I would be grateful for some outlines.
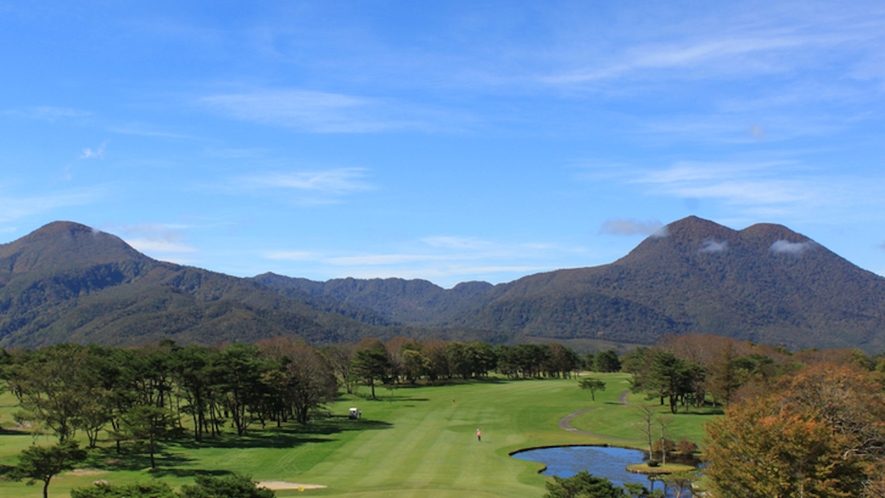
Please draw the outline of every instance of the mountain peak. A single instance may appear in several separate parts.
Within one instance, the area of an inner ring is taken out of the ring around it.
[[[44,270],[54,270],[67,267],[82,267],[129,260],[150,260],[117,237],[76,222],[64,221],[57,221],[48,224],[21,238],[8,244],[0,245],[0,269],[15,273]]]
[[[680,240],[688,240],[703,239],[715,236],[726,236],[734,233],[735,231],[729,228],[709,220],[693,216],[689,216],[666,225],[665,230],[654,234],[653,237],[673,237]]]
[[[785,240],[791,242],[808,242],[809,238],[790,229],[782,225],[769,223],[759,223],[750,226],[740,231],[741,236],[748,239],[764,240],[772,243],[778,240]]]

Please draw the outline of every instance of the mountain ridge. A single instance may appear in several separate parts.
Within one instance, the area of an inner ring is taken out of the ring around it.
[[[671,223],[611,264],[538,273],[505,283],[463,282],[448,290],[425,280],[339,278],[322,282],[267,273],[245,278],[157,261],[143,255],[117,237],[74,222],[54,222],[0,248],[0,346],[16,345],[33,346],[67,341],[131,344],[170,338],[180,342],[254,341],[268,336],[297,334],[317,344],[357,340],[366,336],[446,337],[467,340],[493,338],[498,341],[587,339],[649,345],[667,334],[708,333],[799,349],[807,348],[858,347],[871,352],[885,350],[885,279],[855,266],[807,237],[779,224],[758,223],[738,231],[694,216]]]
[[[672,222],[614,262],[599,266],[558,270],[529,275],[508,283],[481,286],[482,290],[463,302],[451,302],[454,294],[439,287],[431,293],[450,299],[443,312],[413,310],[412,323],[427,326],[460,326],[556,340],[578,338],[589,338],[632,343],[651,343],[665,334],[708,333],[785,346],[794,349],[813,347],[859,347],[874,352],[885,348],[885,279],[852,264],[805,236],[778,224],[758,223],[738,231],[695,216]],[[385,314],[390,303],[402,297],[380,294],[375,305],[360,294],[360,304]],[[315,290],[336,283],[311,283]],[[356,293],[335,296],[347,300],[356,298]]]

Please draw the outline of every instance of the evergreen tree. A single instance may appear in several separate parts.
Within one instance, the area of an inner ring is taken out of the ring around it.
[[[386,379],[389,374],[390,368],[390,362],[386,350],[381,342],[376,339],[361,342],[354,356],[352,368],[357,376],[362,379],[371,389],[371,395],[372,399],[377,399],[375,392],[376,381]]]
[[[38,446],[34,445],[22,451],[19,457],[19,463],[8,476],[14,480],[28,479],[27,484],[32,484],[38,480],[43,482],[43,498],[48,498],[48,489],[51,479],[62,472],[71,469],[79,462],[86,458],[86,452],[79,448],[77,441],[65,441],[50,447]]]
[[[200,476],[195,477],[195,485],[183,485],[179,494],[184,498],[272,498],[276,496],[274,491],[264,488],[260,488],[251,480],[250,476],[236,475],[220,477]]]
[[[612,484],[608,479],[594,476],[585,471],[581,471],[573,476],[568,478],[553,477],[553,482],[546,482],[547,493],[543,498],[621,498],[626,496],[625,491],[623,489]]]

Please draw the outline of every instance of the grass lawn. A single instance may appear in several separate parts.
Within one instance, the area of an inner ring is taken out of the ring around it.
[[[318,418],[306,427],[290,424],[263,430],[256,424],[247,439],[231,435],[197,444],[184,439],[165,444],[156,470],[148,471],[147,456],[127,453],[116,455],[110,443],[101,443],[88,466],[100,472],[89,475],[64,475],[52,479],[50,496],[67,497],[71,488],[85,486],[100,478],[119,485],[142,479],[160,478],[175,486],[192,482],[194,475],[236,472],[251,474],[254,480],[275,480],[326,485],[327,489],[278,491],[277,496],[382,497],[542,497],[546,478],[537,473],[542,465],[509,457],[510,451],[548,445],[611,443],[605,440],[563,430],[556,425],[562,417],[586,408],[595,408],[571,421],[574,427],[587,432],[636,439],[619,445],[643,447],[633,408],[618,404],[618,395],[628,387],[626,374],[592,374],[608,383],[606,392],[596,392],[596,402],[590,402],[590,393],[577,387],[577,380],[492,380],[462,384],[377,390],[380,401],[369,401],[357,396],[345,396],[327,407],[334,413],[344,415],[352,405],[364,411],[362,421]],[[0,465],[15,465],[17,453],[33,441],[30,435],[6,431],[0,434]],[[0,481],[0,497],[40,497],[40,487]],[[8,394],[0,395],[0,427],[11,428],[15,399]],[[701,434],[700,423],[710,417],[701,415],[679,417],[679,433]],[[642,396],[629,396],[629,403],[642,403]],[[476,428],[483,430],[482,442],[477,442]],[[52,443],[51,438],[39,437],[38,442]]]

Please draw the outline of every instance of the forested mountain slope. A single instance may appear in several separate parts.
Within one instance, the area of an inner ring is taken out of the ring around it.
[[[144,256],[116,237],[76,223],[54,222],[12,243],[0,246],[0,345],[37,346],[61,342],[98,343],[112,345],[146,344],[169,338],[184,343],[213,344],[222,341],[253,341],[266,337],[297,334],[308,340],[320,343],[355,340],[372,331],[372,327],[337,313],[324,311],[322,302],[308,303],[285,297],[253,281],[195,268],[160,262]]]
[[[486,282],[472,282],[460,283],[452,289],[444,289],[428,281],[419,279],[407,280],[398,278],[376,279],[365,279],[345,278],[319,282],[301,278],[292,278],[270,273],[266,273],[253,278],[259,282],[290,296],[292,292],[303,292],[315,296],[325,296],[358,308],[372,310],[391,323],[417,325],[422,326],[437,325],[460,315],[481,305],[494,286]]]
[[[68,341],[117,345],[153,343],[167,338],[183,343],[213,344],[222,341],[252,342],[265,337],[296,334],[317,344],[399,335],[502,342],[520,341],[527,336],[551,340],[600,339],[614,342],[648,344],[667,334],[706,333],[783,346],[791,349],[857,347],[873,352],[885,351],[885,279],[855,266],[806,237],[779,225],[759,224],[738,231],[691,216],[642,241],[630,254],[608,265],[540,273],[495,286],[484,282],[467,282],[447,290],[423,280],[345,278],[319,282],[267,273],[248,279],[157,261],[140,254],[115,236],[71,222],[54,222],[12,243],[0,245],[0,346],[35,346]]]
[[[783,345],[791,349],[813,347],[859,347],[876,352],[885,348],[885,278],[859,268],[802,235],[778,225],[759,224],[737,231],[693,216],[668,225],[663,233],[648,238],[623,258],[611,264],[597,267],[559,271],[529,276],[497,289],[490,303],[451,322],[470,323],[475,327],[519,329],[528,334],[550,337],[594,337],[627,342],[647,342],[668,333],[709,333],[762,343]]]
[[[859,347],[869,351],[885,350],[885,278],[859,268],[806,237],[779,225],[759,224],[737,231],[694,216],[672,223],[643,242],[622,259],[607,265],[534,274],[506,284],[467,283],[448,291],[425,281],[390,279],[362,280],[342,279],[325,282],[262,276],[258,279],[274,287],[287,286],[317,295],[329,295],[348,303],[371,309],[391,320],[409,324],[465,327],[555,339],[588,338],[634,343],[652,343],[665,334],[708,333],[799,349],[811,347]]]

